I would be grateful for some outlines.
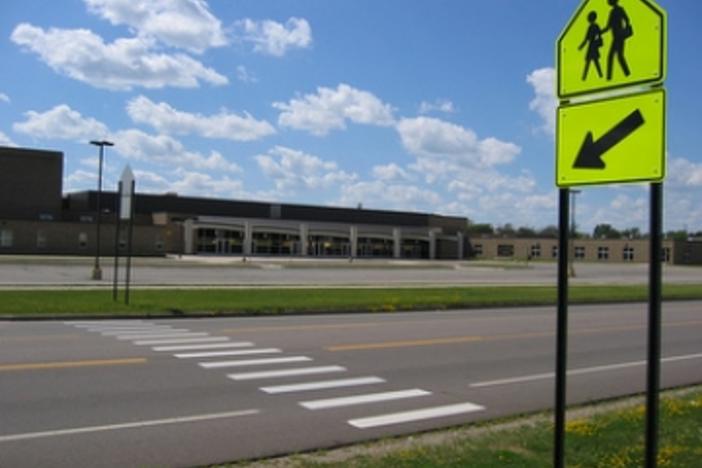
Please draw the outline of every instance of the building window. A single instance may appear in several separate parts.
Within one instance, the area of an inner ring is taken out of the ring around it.
[[[0,231],[0,247],[12,247],[13,245],[13,231],[8,229],[3,229],[1,230]]]
[[[474,244],[472,247],[473,251],[475,256],[482,256],[483,254],[483,245],[481,244]]]
[[[552,249],[552,258],[558,258],[558,247],[557,245],[553,245],[551,251]]]
[[[632,247],[625,247],[623,250],[623,260],[626,261],[633,261],[634,259],[634,248]]]
[[[41,249],[47,247],[47,239],[46,235],[44,231],[37,231],[37,248]]]
[[[670,263],[671,259],[671,251],[670,247],[665,247],[662,249],[661,256],[661,260],[666,263]]]
[[[498,257],[513,257],[514,255],[514,245],[508,244],[499,244],[497,248],[497,253]]]
[[[605,247],[601,246],[599,247],[598,248],[598,260],[608,260],[609,258],[609,247]]]
[[[585,257],[585,246],[575,246],[575,248],[574,255],[575,259],[584,259]]]
[[[87,248],[88,237],[87,233],[83,232],[80,232],[78,238],[79,248],[83,249]]]
[[[541,248],[540,244],[536,244],[531,246],[530,253],[530,257],[533,258],[540,258],[541,256]]]

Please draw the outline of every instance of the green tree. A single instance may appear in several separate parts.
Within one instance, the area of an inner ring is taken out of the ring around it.
[[[598,224],[593,231],[593,238],[598,239],[619,239],[622,237],[622,233],[617,230],[609,224]]]
[[[559,232],[559,230],[557,226],[551,225],[541,229],[538,233],[538,237],[555,239],[558,238]]]
[[[494,227],[490,224],[484,223],[482,224],[470,224],[467,231],[469,236],[475,236],[479,237],[484,236],[490,236],[494,235]]]

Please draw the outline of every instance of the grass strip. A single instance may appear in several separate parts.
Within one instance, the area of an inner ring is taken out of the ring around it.
[[[114,316],[144,315],[167,316],[190,315],[277,315],[297,313],[334,312],[389,312],[403,310],[421,310],[521,306],[552,305],[556,300],[556,287],[508,287],[498,287],[347,289],[189,289],[133,290],[129,306],[113,301],[111,291],[99,290],[0,291],[0,317],[37,317],[95,315]],[[632,302],[645,301],[648,295],[647,286],[576,286],[570,288],[570,302],[574,304]],[[702,299],[702,285],[675,285],[663,286],[663,300],[689,300]]]
[[[407,467],[437,468],[441,467],[502,468],[506,467],[535,468],[551,466],[553,430],[550,414],[498,423],[484,423],[409,437],[391,439],[329,451],[250,463],[244,462],[228,466],[307,468],[346,467],[350,468]],[[644,446],[645,404],[616,403],[578,409],[566,425],[566,466],[576,468],[636,468],[644,466]],[[668,392],[661,398],[658,467],[698,468],[702,459],[702,387],[681,391]]]

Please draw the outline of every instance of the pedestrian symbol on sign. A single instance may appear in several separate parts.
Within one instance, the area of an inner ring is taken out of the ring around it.
[[[662,82],[665,78],[666,64],[666,13],[652,0],[581,0],[581,4],[563,31],[557,43],[558,95],[560,99],[648,83]]]
[[[598,15],[595,10],[588,12],[587,19],[589,25],[583,42],[579,45],[578,50],[582,50],[586,45],[585,66],[582,76],[582,81],[587,81],[590,65],[594,63],[599,78],[603,78],[600,60],[600,49],[604,44],[604,35],[610,32],[609,49],[607,63],[607,81],[611,81],[613,77],[615,61],[615,57],[626,77],[631,74],[625,53],[626,41],[633,36],[633,29],[629,18],[624,8],[619,5],[617,0],[607,0],[611,9],[606,27],[602,29],[597,22]]]

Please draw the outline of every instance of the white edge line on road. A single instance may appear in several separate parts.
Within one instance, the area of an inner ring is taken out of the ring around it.
[[[206,337],[202,338],[192,338],[170,339],[157,340],[135,341],[134,344],[137,345],[154,345],[177,344],[194,343],[217,342],[227,341],[231,338],[225,337]]]
[[[273,364],[278,364],[298,362],[305,362],[312,361],[312,359],[306,356],[293,356],[289,357],[275,358],[255,359],[212,362],[199,363],[199,366],[206,369],[212,369],[230,367],[251,366]]]
[[[388,401],[409,398],[431,395],[431,392],[420,389],[410,389],[408,390],[394,391],[335,398],[309,401],[298,403],[302,406],[310,410],[316,410],[356,405]]]
[[[384,383],[387,381],[379,377],[371,376],[373,377],[365,377],[312,382],[273,386],[263,387],[259,388],[264,392],[269,394],[288,393],[300,391],[306,391],[364,385],[379,383]]]
[[[474,412],[481,411],[486,409],[482,406],[471,403],[457,404],[396,413],[364,418],[354,419],[347,421],[352,426],[361,429],[371,428],[381,426],[411,422]]]
[[[155,351],[165,352],[174,351],[196,350],[209,349],[237,348],[251,347],[255,345],[251,342],[231,342],[229,343],[203,344],[185,345],[163,346],[158,346],[151,348]]]
[[[0,443],[47,437],[72,435],[79,434],[118,430],[140,428],[163,425],[186,423],[238,417],[257,414],[261,412],[255,408],[249,410],[245,410],[230,412],[207,414],[191,416],[127,423],[64,429],[0,436]]]
[[[555,372],[544,373],[525,376],[487,381],[470,384],[469,387],[474,388],[478,388],[521,383],[540,380],[551,379],[555,377]],[[635,361],[633,362],[623,363],[591,367],[587,368],[575,369],[567,371],[567,376],[574,376],[592,373],[609,371],[632,367],[644,366],[648,361]],[[672,362],[696,359],[702,359],[702,353],[696,354],[670,357],[661,359],[662,363]]]
[[[270,354],[281,353],[283,350],[276,348],[260,348],[258,349],[237,350],[219,351],[200,352],[190,353],[182,353],[174,354],[174,357],[181,359],[214,357],[231,356],[253,355],[260,354]]]
[[[233,374],[227,375],[230,379],[238,381],[243,380],[247,380],[282,377],[325,373],[338,372],[342,372],[346,371],[346,368],[339,366],[322,366],[320,367],[313,367],[293,369],[287,369],[266,371],[245,373]]]

